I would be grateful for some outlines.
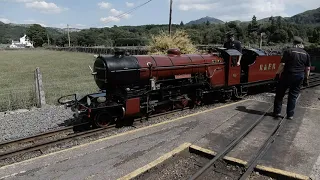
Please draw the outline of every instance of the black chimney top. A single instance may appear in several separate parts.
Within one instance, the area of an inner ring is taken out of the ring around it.
[[[120,56],[124,56],[125,54],[125,50],[120,48],[115,48],[114,51],[114,55],[120,57]]]

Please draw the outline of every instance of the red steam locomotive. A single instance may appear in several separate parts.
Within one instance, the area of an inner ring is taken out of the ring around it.
[[[89,122],[95,127],[104,127],[114,122],[129,118],[148,116],[153,113],[171,110],[178,108],[191,107],[216,100],[225,100],[235,97],[239,98],[246,94],[248,89],[260,86],[273,88],[275,82],[274,78],[281,59],[281,55],[267,55],[262,51],[255,49],[244,49],[241,55],[239,51],[232,49],[227,50],[222,48],[217,48],[215,52],[206,55],[192,54],[181,54],[180,49],[169,49],[167,55],[143,55],[131,56],[120,50],[115,52],[115,55],[99,56],[95,60],[92,74],[97,85],[101,90],[99,93],[89,94],[78,100],[75,94],[62,97],[57,101],[65,105],[75,112],[74,116],[80,123]],[[74,96],[74,99],[62,102],[62,98]],[[239,66],[235,65],[242,54],[241,65]]]

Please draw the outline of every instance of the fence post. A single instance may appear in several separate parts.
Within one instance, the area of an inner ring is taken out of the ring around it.
[[[37,67],[35,71],[35,89],[36,103],[38,108],[39,108],[43,107],[46,103],[45,99],[45,95],[43,87],[42,79],[42,75],[41,75],[39,67]]]

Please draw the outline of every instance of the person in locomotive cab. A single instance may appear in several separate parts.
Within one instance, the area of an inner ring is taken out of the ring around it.
[[[227,40],[228,38],[227,42],[224,43],[224,48],[229,49],[235,49],[239,51],[241,53],[242,53],[242,49],[241,42],[236,40],[235,41],[234,34],[232,32],[228,32],[227,34],[226,32]],[[237,66],[240,66],[240,64],[242,56],[240,56],[238,62],[237,61]]]
[[[300,37],[295,36],[293,40],[293,47],[285,49],[277,72],[276,79],[278,79],[278,83],[276,89],[276,95],[274,101],[274,108],[273,115],[276,117],[280,117],[281,110],[282,108],[282,104],[283,98],[287,89],[289,88],[289,91],[287,105],[287,119],[293,119],[296,101],[298,96],[300,92],[301,85],[308,86],[309,84],[309,79],[310,69],[311,63],[309,54],[304,50],[303,41]]]

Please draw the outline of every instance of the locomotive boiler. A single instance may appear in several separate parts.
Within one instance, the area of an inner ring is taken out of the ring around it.
[[[66,102],[60,100],[68,96],[61,97],[58,101],[66,106],[71,108],[75,113],[75,118],[80,122],[89,122],[95,127],[105,127],[115,122],[130,118],[148,116],[153,113],[168,111],[179,108],[183,108],[187,106],[192,107],[217,100],[225,100],[234,97],[240,97],[245,94],[248,88],[264,85],[267,86],[272,86],[274,82],[274,78],[281,59],[279,55],[270,56],[261,51],[253,49],[244,49],[242,54],[238,50],[230,49],[217,48],[215,53],[205,54],[181,54],[180,49],[169,49],[167,55],[139,55],[135,56],[129,55],[121,50],[116,51],[114,55],[99,55],[95,60],[92,74],[100,92],[89,94],[79,99],[74,95],[74,99]],[[241,54],[241,66],[236,65]]]

